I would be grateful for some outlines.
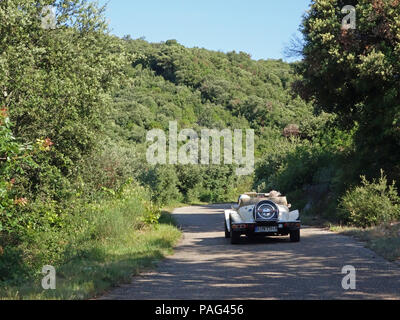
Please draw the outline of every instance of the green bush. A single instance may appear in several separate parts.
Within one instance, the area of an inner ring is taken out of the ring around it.
[[[18,232],[21,228],[20,224],[23,219],[19,213],[19,209],[22,208],[28,204],[24,188],[21,185],[19,178],[25,174],[27,168],[38,166],[32,159],[33,148],[31,146],[18,143],[12,132],[12,126],[6,109],[0,110],[0,233],[4,232],[9,234]]]
[[[361,176],[361,185],[349,190],[340,200],[339,208],[344,219],[351,224],[360,227],[366,227],[375,226],[385,222],[393,221],[400,218],[400,198],[398,195],[394,182],[390,185],[388,185],[386,175],[385,177],[382,170],[379,180],[368,181],[365,176]]]
[[[145,186],[149,187],[152,191],[152,197],[153,201],[160,205],[164,205],[169,204],[174,202],[178,202],[182,200],[182,196],[178,188],[179,181],[174,167],[169,165],[160,165],[152,168],[143,173],[141,180]]]
[[[200,200],[206,202],[226,202],[237,196],[236,191],[236,186],[238,177],[235,174],[235,170],[234,166],[230,165],[219,166],[215,165],[211,165],[206,167],[205,171],[203,174],[203,190],[200,195]]]
[[[36,225],[31,225],[23,235],[19,243],[11,243],[0,237],[0,287],[7,283],[19,283],[36,277],[43,266],[48,264],[58,267],[72,260],[83,256],[93,247],[101,247],[108,242],[133,236],[137,232],[158,223],[160,216],[160,209],[151,202],[150,192],[146,189],[135,184],[129,184],[122,190],[118,196],[111,196],[93,204],[76,203],[76,207],[71,214],[53,215],[57,220],[57,225],[49,222],[51,215],[47,217],[47,221]],[[33,213],[34,221],[38,222],[45,219],[45,217],[39,218],[37,212]],[[37,210],[44,208],[40,206]]]

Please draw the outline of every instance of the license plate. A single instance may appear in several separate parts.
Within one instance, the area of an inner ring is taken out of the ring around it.
[[[278,228],[275,226],[259,226],[261,227],[256,227],[255,230],[256,233],[274,233],[278,232]]]

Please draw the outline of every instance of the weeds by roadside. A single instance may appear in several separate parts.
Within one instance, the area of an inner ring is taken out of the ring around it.
[[[12,281],[7,281],[0,282],[0,299],[86,299],[99,294],[117,284],[128,280],[134,275],[145,269],[151,268],[166,255],[171,254],[174,246],[180,238],[181,233],[174,225],[173,219],[168,212],[154,209],[148,202],[146,190],[140,187],[136,187],[127,190],[121,198],[104,200],[94,206],[86,206],[84,210],[80,210],[66,222],[66,227],[53,233],[42,233],[32,238],[29,244],[17,248],[19,252],[14,252],[14,256],[2,259],[3,272],[13,272],[5,269],[17,266],[16,259],[20,265],[19,275],[24,270],[25,278],[19,279],[14,277]],[[48,264],[56,267],[57,275],[56,290],[43,290],[41,286],[41,267]],[[8,260],[11,264],[5,265]]]
[[[390,261],[400,261],[400,223],[389,223],[378,226],[363,229],[354,227],[331,226],[330,230],[345,235],[352,236],[361,241],[365,243],[367,247],[374,251],[381,256]]]

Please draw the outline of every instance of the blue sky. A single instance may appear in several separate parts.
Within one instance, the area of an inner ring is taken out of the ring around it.
[[[120,36],[129,34],[134,38],[145,37],[147,41],[157,42],[175,39],[180,43],[188,47],[199,47],[226,52],[235,50],[250,53],[254,59],[284,59],[283,50],[293,34],[297,34],[302,16],[309,7],[310,0],[143,0],[139,1],[131,0],[100,0],[101,5],[108,2],[106,14],[113,34]]]

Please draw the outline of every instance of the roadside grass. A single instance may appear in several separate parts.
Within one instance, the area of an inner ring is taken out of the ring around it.
[[[361,228],[338,226],[331,226],[330,229],[331,231],[346,235],[351,236],[365,243],[368,248],[374,251],[381,256],[390,261],[400,261],[400,223],[399,222],[395,223],[389,223],[383,224],[379,226],[367,228],[363,229]]]
[[[81,230],[76,226],[72,226],[71,230],[75,229],[77,234],[63,233],[64,242],[70,242],[60,249],[63,258],[50,263],[42,263],[53,265],[56,269],[56,290],[43,290],[41,286],[41,269],[38,264],[32,269],[37,273],[24,283],[0,283],[0,299],[45,300],[74,300],[87,299],[101,295],[116,285],[127,282],[135,275],[145,270],[153,269],[162,258],[173,253],[173,248],[181,237],[181,232],[176,228],[174,219],[168,211],[163,211],[158,224],[144,224],[142,217],[144,208],[138,203],[138,198],[131,195],[130,198],[103,202],[87,217],[88,225]],[[37,248],[44,248],[38,244]]]
[[[370,249],[387,260],[393,262],[395,261],[400,262],[400,222],[392,223],[385,223],[378,226],[366,228],[346,226],[340,225],[325,218],[316,215],[312,213],[301,215],[302,224],[304,225],[328,229],[333,232],[352,237],[364,243],[366,247]]]
[[[100,294],[117,284],[129,281],[131,277],[145,270],[153,268],[163,257],[172,253],[172,249],[179,237],[179,232],[174,226],[161,224],[157,227],[142,231],[137,234],[120,238],[116,241],[108,241],[102,244],[96,244],[90,243],[81,251],[80,256],[57,268],[57,289],[44,291],[41,287],[40,279],[26,284],[20,287],[5,288],[0,294],[3,299],[25,299],[29,300],[44,299],[57,299],[68,300],[87,299]]]
[[[332,223],[325,219],[321,217],[310,214],[304,214],[304,213],[300,215],[302,224],[304,225],[313,226],[319,227],[326,228],[330,227]]]

